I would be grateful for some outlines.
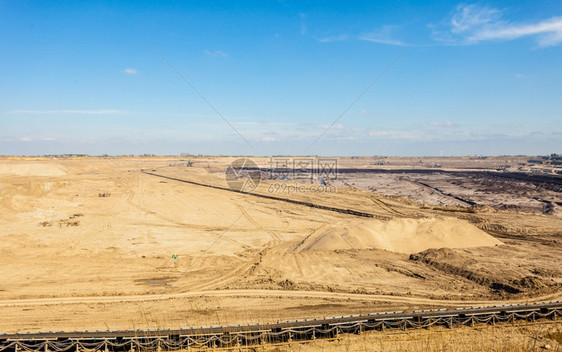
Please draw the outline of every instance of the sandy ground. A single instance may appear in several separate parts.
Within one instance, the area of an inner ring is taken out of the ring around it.
[[[561,218],[549,215],[538,215],[481,207],[425,205],[405,198],[384,196],[377,193],[343,187],[331,192],[273,192],[280,197],[375,214],[374,220],[289,203],[168,180],[140,172],[142,168],[164,175],[225,187],[222,171],[232,158],[209,158],[191,167],[168,167],[178,159],[152,158],[85,158],[73,159],[0,160],[0,273],[0,317],[0,332],[59,330],[208,325],[315,317],[375,311],[512,300],[553,299],[559,297],[562,274]],[[255,192],[270,195],[273,181],[262,181]]]

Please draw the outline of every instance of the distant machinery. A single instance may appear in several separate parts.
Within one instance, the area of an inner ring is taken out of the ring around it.
[[[206,163],[208,168],[210,168],[210,165],[208,161],[194,161],[190,159],[188,160],[180,160],[179,162],[171,163],[168,165],[171,167],[193,167],[195,163]]]

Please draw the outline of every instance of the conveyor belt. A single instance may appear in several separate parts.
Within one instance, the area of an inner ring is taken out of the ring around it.
[[[495,324],[501,322],[513,322],[517,320],[556,319],[562,314],[562,302],[553,302],[517,305],[485,306],[483,307],[390,312],[346,316],[318,319],[289,321],[270,324],[257,324],[230,326],[217,326],[170,329],[89,331],[57,332],[34,332],[10,334],[0,334],[0,351],[55,351],[87,349],[110,351],[151,350],[177,350],[195,348],[246,346],[268,343],[276,343],[338,337],[340,333],[359,333],[370,330],[425,328],[437,325],[452,327],[461,325],[468,326],[479,323]]]
[[[163,178],[176,181],[214,189],[238,193],[256,197],[285,202],[309,207],[319,209],[331,211],[361,217],[366,217],[370,218],[374,217],[373,214],[347,209],[344,209],[326,206],[308,202],[279,197],[265,195],[263,194],[249,192],[245,192],[229,188],[212,185],[191,181],[168,176],[157,174],[152,172],[142,171],[145,174]]]

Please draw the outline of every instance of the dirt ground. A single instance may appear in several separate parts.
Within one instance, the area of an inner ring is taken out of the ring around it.
[[[292,181],[262,180],[254,193],[372,214],[370,219],[292,203],[171,180],[143,173],[142,169],[161,175],[225,188],[224,169],[235,158],[195,158],[193,165],[187,168],[179,158],[0,158],[0,309],[0,332],[54,330],[95,330],[229,324],[342,315],[378,311],[559,299],[562,280],[562,219],[557,208],[549,212],[488,206],[474,197],[478,206],[416,199],[415,191],[408,198],[381,194],[357,186],[362,177],[346,174],[342,180],[352,186],[286,192],[271,185],[304,185]],[[342,165],[375,169],[379,158],[343,159]],[[458,196],[457,189],[446,189],[441,178],[426,174],[423,182]],[[560,189],[544,187],[540,199],[546,198],[558,208]],[[506,163],[488,160],[484,171]],[[267,165],[268,159],[256,159],[259,165]],[[450,172],[460,160],[445,166]]]
[[[483,172],[418,172],[394,170],[387,173],[361,173],[345,174],[332,184],[339,186],[346,186],[376,192],[387,195],[405,197],[428,204],[452,206],[486,205],[498,210],[505,209],[530,213],[550,215],[562,217],[562,204],[560,196],[562,186],[554,184],[546,184],[542,182],[535,182],[523,181]]]

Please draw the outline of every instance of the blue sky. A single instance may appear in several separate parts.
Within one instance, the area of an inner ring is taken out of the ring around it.
[[[562,152],[562,3],[558,1],[503,1],[470,3],[401,1],[397,2],[361,1],[252,1],[242,2],[184,1],[124,2],[1,1],[0,13],[0,155],[75,153],[102,154],[170,154],[187,153],[252,155],[305,154],[334,155],[454,155],[545,154]],[[230,126],[158,55],[154,48],[218,110]],[[343,115],[334,122],[407,48],[406,53]]]

